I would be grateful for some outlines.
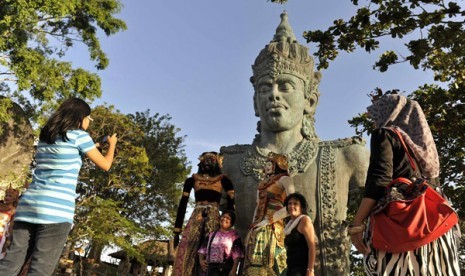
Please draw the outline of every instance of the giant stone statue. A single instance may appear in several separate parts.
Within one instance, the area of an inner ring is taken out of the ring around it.
[[[274,38],[259,54],[252,67],[253,73],[251,79],[255,92],[253,97],[255,113],[260,119],[258,123],[258,133],[251,145],[233,145],[220,148],[224,156],[223,172],[234,182],[236,193],[236,209],[237,215],[236,228],[244,238],[253,217],[256,200],[257,184],[262,177],[261,172],[269,152],[284,154],[289,158],[289,169],[295,185],[295,189],[305,195],[309,204],[309,214],[313,221],[317,235],[317,261],[315,275],[348,275],[350,245],[347,233],[346,215],[351,196],[356,195],[359,187],[364,185],[368,163],[368,152],[360,138],[349,138],[332,141],[322,141],[317,137],[314,127],[314,116],[319,97],[318,85],[322,75],[314,70],[314,63],[306,47],[298,43],[292,30],[287,21],[287,14],[283,13]]]

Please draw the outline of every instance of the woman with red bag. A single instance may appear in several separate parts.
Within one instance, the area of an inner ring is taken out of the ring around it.
[[[369,219],[367,227],[364,222],[370,215],[379,202],[385,200],[385,190],[392,180],[399,178],[412,179],[419,177],[427,179],[430,183],[439,176],[439,158],[432,135],[422,109],[417,102],[396,94],[383,95],[367,108],[369,117],[373,120],[376,128],[371,135],[371,154],[364,195],[353,222],[348,231],[354,245],[360,253],[364,254],[365,273],[369,275],[461,275],[458,263],[457,242],[453,229],[448,231],[431,242],[408,251],[397,253],[382,250],[373,246],[373,216]],[[409,155],[413,157],[410,163]],[[401,145],[405,141],[406,146]],[[391,233],[396,236],[399,233]]]

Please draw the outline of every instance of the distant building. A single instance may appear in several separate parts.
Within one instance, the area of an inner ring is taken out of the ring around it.
[[[121,250],[108,255],[120,260],[118,267],[118,275],[146,275],[155,276],[153,275],[162,276],[170,276],[175,254],[173,245],[173,241],[167,240],[149,240],[137,245],[138,250],[144,255],[146,265],[142,264],[135,259],[128,259],[125,250]],[[147,269],[148,266],[152,267],[150,274]]]

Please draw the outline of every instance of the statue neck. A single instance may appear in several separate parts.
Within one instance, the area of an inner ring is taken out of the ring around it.
[[[260,138],[258,142],[258,147],[263,149],[277,153],[282,154],[290,153],[295,148],[297,144],[301,142],[304,138],[301,133],[300,128],[293,128],[295,129],[279,132],[274,132],[262,129],[260,134]]]

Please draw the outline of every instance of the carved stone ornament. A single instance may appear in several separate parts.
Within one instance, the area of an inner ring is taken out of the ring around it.
[[[292,30],[288,22],[288,16],[286,12],[281,15],[281,24],[276,28],[276,33],[273,39],[259,54],[252,66],[254,78],[255,81],[266,75],[273,77],[285,73],[292,74],[308,83],[313,75],[314,60],[308,55],[308,48],[298,43]]]
[[[292,175],[295,173],[304,172],[307,167],[315,160],[318,150],[318,145],[319,141],[313,140],[313,141],[304,139],[303,141],[296,146],[292,152],[286,155],[289,161],[289,174]],[[262,152],[256,145],[251,145],[245,150],[245,154],[241,161],[240,168],[243,174],[247,176],[251,175],[255,179],[260,182],[263,178],[263,174],[262,172],[266,162],[268,161],[268,155]]]

